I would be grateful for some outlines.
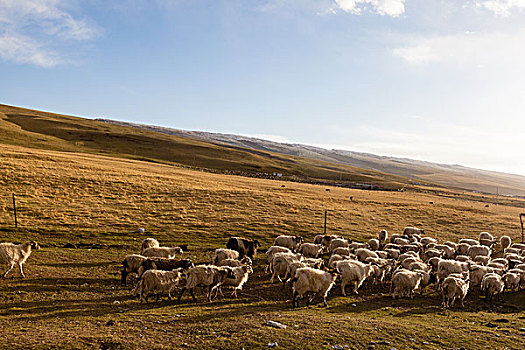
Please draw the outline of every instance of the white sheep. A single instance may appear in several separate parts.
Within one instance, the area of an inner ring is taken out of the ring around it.
[[[490,273],[494,272],[494,269],[490,267],[477,265],[472,265],[470,268],[469,277],[471,286],[474,287],[480,286],[484,276],[488,273]]]
[[[437,245],[432,249],[435,249],[439,250],[443,252],[443,258],[447,259],[451,259],[454,255],[456,251],[455,248],[452,247],[448,245],[443,244],[441,245]]]
[[[239,258],[239,252],[236,251],[231,249],[225,248],[220,248],[215,250],[215,255],[214,259],[213,264],[218,265],[219,265],[222,260],[230,259],[234,260],[238,260]]]
[[[475,263],[480,264],[485,266],[489,264],[490,260],[490,258],[489,256],[479,255],[480,256],[476,256],[473,260]]]
[[[32,250],[36,250],[41,249],[37,242],[33,241],[29,241],[22,244],[4,243],[0,243],[0,264],[8,265],[8,269],[3,273],[2,277],[6,277],[7,274],[13,269],[15,265],[18,265],[21,277],[24,278],[23,268],[22,266],[31,254]]]
[[[334,238],[336,239],[332,239],[330,243],[329,251],[332,252],[337,248],[342,247],[346,247],[347,249],[350,245],[350,243],[348,240],[341,238]]]
[[[298,268],[292,281],[293,300],[292,301],[295,308],[298,304],[298,299],[303,298],[306,293],[314,293],[307,301],[305,305],[309,306],[313,299],[316,293],[323,297],[323,304],[326,308],[327,304],[326,299],[329,292],[334,285],[336,280],[337,274],[307,267]]]
[[[352,254],[350,248],[342,247],[338,247],[332,251],[332,255],[348,256],[349,256]]]
[[[320,244],[304,243],[298,248],[298,252],[301,254],[305,257],[310,258],[316,258],[321,254],[323,250],[323,246]]]
[[[328,264],[327,266],[331,268],[335,268],[335,264],[339,261],[344,261],[342,260],[348,259],[348,257],[340,256],[342,255],[332,254],[328,262]]]
[[[467,255],[468,251],[468,250],[471,245],[466,243],[458,243],[456,247],[456,253],[460,255]]]
[[[143,240],[141,246],[141,251],[140,255],[143,255],[145,249],[150,248],[158,247],[160,246],[159,241],[153,238],[147,238]]]
[[[473,259],[478,256],[491,256],[491,250],[488,246],[482,245],[473,245],[471,246],[470,246],[467,252],[467,255],[472,259]]]
[[[247,265],[243,265],[231,268],[232,273],[234,277],[232,278],[226,278],[220,287],[226,287],[233,288],[233,296],[237,297],[237,291],[242,290],[243,286],[248,280],[249,274],[253,273],[251,266]]]
[[[300,255],[297,255],[293,253],[288,253],[282,252],[284,253],[277,253],[275,254],[271,263],[270,268],[272,272],[271,282],[273,283],[276,276],[280,282],[282,281],[281,276],[287,277],[286,276],[288,269],[288,265],[294,262],[300,261],[304,258]]]
[[[185,274],[186,283],[179,296],[177,302],[179,303],[185,291],[189,290],[194,302],[198,302],[194,294],[194,288],[198,286],[203,286],[208,287],[207,299],[210,303],[213,298],[212,295],[214,291],[216,292],[218,287],[224,282],[226,278],[233,278],[235,277],[229,267],[219,267],[211,265],[199,265],[188,270]]]
[[[490,233],[486,232],[481,232],[479,238],[480,245],[489,246],[487,247],[492,247],[493,243],[494,245],[496,241],[494,238]]]
[[[173,271],[151,270],[144,272],[139,282],[139,293],[141,302],[145,301],[148,302],[149,294],[154,293],[156,294],[156,301],[159,301],[159,293],[167,293],[169,299],[171,300],[171,292],[178,286],[181,279],[181,271],[178,269]]]
[[[408,236],[415,234],[420,235],[420,236],[425,233],[424,230],[418,228],[412,227],[405,227],[403,231],[403,235]]]
[[[415,272],[403,269],[401,269],[394,273],[392,279],[391,290],[392,298],[395,299],[396,297],[407,296],[413,298],[415,290],[419,288],[421,281],[423,277],[423,273],[419,272],[420,271]]]
[[[370,257],[379,258],[379,257],[376,252],[370,250],[366,248],[360,248],[355,251],[355,254],[358,260],[363,262],[364,261],[368,258]]]
[[[426,236],[424,237],[422,237],[420,243],[424,245],[425,246],[431,243],[433,243],[437,244],[437,240],[435,238]]]
[[[214,265],[219,266],[237,267],[245,265],[250,266],[252,266],[252,261],[247,255],[240,260],[234,259],[223,259],[218,263]]]
[[[377,239],[370,239],[367,244],[369,249],[373,251],[376,251],[380,249],[380,244],[381,244],[379,240]]]
[[[273,245],[276,246],[280,246],[288,248],[293,251],[295,251],[299,245],[303,243],[303,238],[300,236],[295,236],[281,235],[276,238]]]
[[[268,248],[266,252],[267,256],[267,263],[265,267],[265,272],[269,272],[267,271],[270,270],[270,272],[274,272],[271,269],[271,263],[275,254],[281,252],[293,253],[292,252],[289,248],[278,246],[270,246],[272,247]]]
[[[438,264],[437,275],[438,285],[447,277],[453,273],[463,274],[461,273],[469,271],[469,263],[465,262],[461,262],[452,260],[441,259]]]
[[[143,255],[147,257],[159,257],[172,259],[176,257],[177,254],[182,254],[183,252],[182,248],[178,247],[151,247],[153,248],[148,248],[144,250]]]
[[[480,243],[479,241],[472,239],[462,238],[464,239],[460,239],[459,243],[462,244],[460,243],[465,243],[472,246],[473,245],[479,245]]]
[[[502,280],[504,283],[506,288],[510,290],[510,291],[514,291],[514,290],[518,291],[520,290],[520,286],[521,276],[519,273],[508,272],[503,275]]]
[[[504,291],[505,285],[501,278],[501,276],[495,273],[486,273],[482,280],[481,287],[481,291],[484,292],[486,299],[491,300],[496,294],[500,300],[501,299],[501,295]]]
[[[139,274],[139,269],[144,261],[148,259],[142,255],[132,254],[131,255],[127,255],[122,262],[123,268],[121,272],[121,283],[126,286],[126,281],[127,277],[130,273],[134,273]]]
[[[442,305],[446,308],[453,307],[454,303],[456,299],[460,300],[462,308],[464,305],[464,300],[468,293],[469,289],[469,283],[461,278],[453,277],[449,276],[443,280],[442,287],[443,302]]]
[[[359,261],[351,260],[344,260],[336,263],[336,268],[337,272],[341,274],[341,287],[343,296],[346,296],[345,286],[349,284],[354,284],[353,293],[358,294],[358,290],[362,285],[366,279],[372,275],[374,271],[373,272],[372,264],[366,264]]]

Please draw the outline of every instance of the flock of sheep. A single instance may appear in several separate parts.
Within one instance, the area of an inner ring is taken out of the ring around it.
[[[407,297],[413,298],[415,293],[434,283],[443,300],[442,307],[452,307],[457,299],[463,307],[464,300],[470,290],[478,287],[489,301],[495,296],[500,298],[504,291],[519,291],[521,286],[525,285],[525,244],[512,243],[509,236],[503,236],[497,241],[488,232],[482,232],[478,240],[462,239],[457,243],[446,241],[441,244],[434,238],[425,236],[423,230],[407,226],[401,234],[394,234],[389,238],[386,229],[380,232],[377,239],[372,239],[367,242],[354,242],[335,235],[317,235],[312,243],[305,243],[301,236],[278,236],[271,247],[266,250],[267,260],[265,271],[270,274],[272,283],[277,279],[285,285],[290,282],[292,289],[292,304],[295,308],[301,299],[307,297],[306,306],[310,305],[316,295],[321,297],[325,307],[327,296],[336,283],[340,283],[342,292],[345,296],[349,285],[355,295],[365,283],[382,287],[389,286],[392,298]],[[211,301],[226,288],[233,289],[233,295],[243,288],[252,272],[252,261],[260,245],[258,241],[239,237],[231,237],[224,248],[216,249],[213,261],[209,264],[194,265],[189,259],[180,259],[181,247],[160,247],[157,240],[148,238],[143,241],[140,255],[127,255],[123,262],[122,283],[126,283],[127,274],[134,273],[138,274],[138,282],[132,294],[139,294],[141,301],[147,301],[150,295],[167,294],[169,299],[174,290],[179,290],[178,303],[186,290],[197,301],[194,293],[197,286],[207,287],[207,300]]]
[[[335,235],[317,235],[312,243],[305,243],[302,237],[281,235],[276,238],[273,245],[266,250],[267,259],[264,271],[270,274],[272,283],[277,279],[285,285],[290,282],[293,291],[292,304],[294,308],[307,295],[306,305],[310,304],[316,295],[320,296],[325,306],[328,293],[338,282],[345,297],[349,285],[355,295],[365,283],[382,287],[389,286],[392,298],[405,297],[413,298],[415,293],[434,283],[438,292],[442,295],[444,307],[452,307],[457,299],[462,305],[470,289],[479,288],[488,301],[496,296],[500,299],[505,290],[518,292],[525,283],[525,244],[513,243],[508,235],[500,237],[499,242],[488,232],[481,232],[478,239],[460,239],[458,243],[447,241],[441,244],[434,238],[425,235],[423,230],[407,226],[401,234],[394,234],[389,238],[386,229],[380,232],[377,239],[371,239],[367,242],[354,242]],[[232,289],[235,297],[247,282],[252,271],[252,262],[260,245],[259,241],[238,237],[231,237],[224,248],[216,249],[213,261],[209,264],[195,265],[190,259],[182,259],[183,247],[161,247],[156,239],[146,238],[142,243],[140,254],[127,255],[122,263],[121,281],[125,285],[129,274],[134,273],[139,277],[132,294],[147,302],[150,295],[155,295],[157,301],[162,293],[171,298],[172,291],[179,290],[178,303],[187,290],[196,301],[195,288],[199,286],[206,288],[209,302],[225,289]],[[4,278],[17,264],[22,278],[24,277],[22,266],[33,250],[41,248],[35,241],[29,241],[22,244],[0,243],[0,262],[9,268],[2,274]]]

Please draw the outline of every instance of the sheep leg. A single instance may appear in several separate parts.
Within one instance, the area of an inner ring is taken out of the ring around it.
[[[23,268],[22,263],[19,263],[19,269],[21,276],[21,278],[24,278],[25,276],[23,272]]]
[[[182,288],[182,290],[180,294],[179,295],[178,300],[177,298],[177,303],[180,303],[180,301],[182,297],[182,296],[184,293],[186,289],[187,288]]]
[[[347,296],[346,295],[345,289],[346,285],[343,281],[341,284],[341,287],[343,296]]]
[[[193,288],[191,289],[189,289],[190,295],[191,295],[194,302],[197,303],[197,300],[194,294],[194,292]]]
[[[3,273],[2,277],[6,277],[6,276],[14,267],[14,262],[8,269],[8,270],[4,272],[4,275]]]
[[[127,273],[125,269],[124,268],[121,272],[121,281],[122,285],[126,286]]]
[[[296,305],[298,302],[297,297],[298,299],[298,292],[296,291],[294,291],[292,299],[293,307],[294,309],[296,306]]]

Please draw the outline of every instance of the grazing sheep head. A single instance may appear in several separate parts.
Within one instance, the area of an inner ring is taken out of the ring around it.
[[[261,246],[260,242],[256,239],[254,241],[253,239],[254,247],[256,248],[261,247]]]
[[[40,247],[36,241],[31,241],[30,243],[30,247],[35,250],[41,249],[40,248]]]
[[[241,263],[245,265],[252,266],[252,260],[247,256],[243,257],[240,261]]]
[[[303,238],[300,236],[294,236],[293,239],[296,244],[300,244],[304,242]]]

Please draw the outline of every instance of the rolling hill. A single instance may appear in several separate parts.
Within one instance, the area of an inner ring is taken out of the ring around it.
[[[249,137],[235,135],[182,130],[103,119],[88,119],[4,105],[0,105],[0,142],[7,144],[61,151],[94,153],[181,166],[194,167],[211,171],[258,177],[273,178],[275,173],[287,180],[324,183],[354,188],[393,189],[420,185],[445,187],[455,189],[513,196],[525,196],[525,177],[521,176],[452,165],[438,164],[429,162],[340,150],[330,150],[306,145],[280,143]]]

